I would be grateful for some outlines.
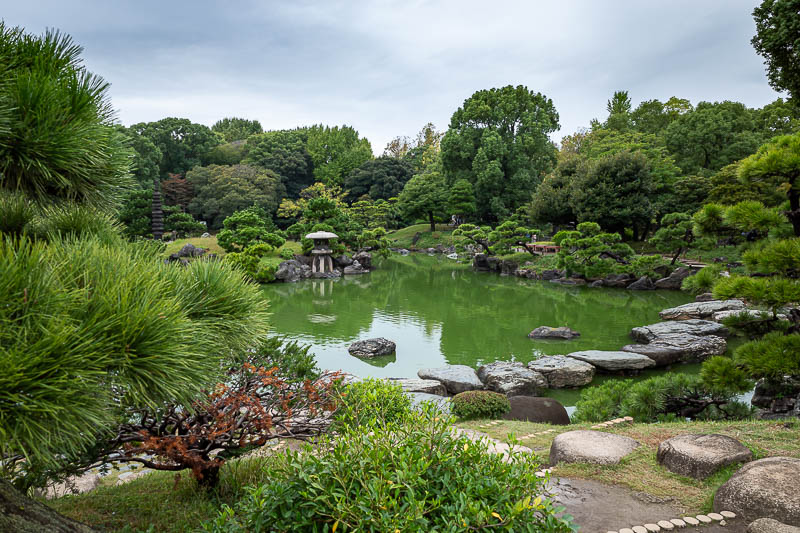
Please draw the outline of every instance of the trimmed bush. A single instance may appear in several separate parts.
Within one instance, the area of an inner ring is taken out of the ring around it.
[[[562,510],[543,497],[545,480],[536,476],[538,465],[534,455],[512,451],[507,456],[487,453],[485,442],[474,442],[454,434],[450,426],[452,420],[430,404],[426,404],[421,413],[414,412],[382,431],[374,431],[368,427],[347,428],[334,440],[325,439],[315,448],[307,447],[305,451],[277,455],[268,467],[270,481],[254,488],[234,508],[224,505],[217,519],[205,525],[205,530],[212,533],[253,531],[366,532],[449,532],[484,529],[521,532],[571,532],[569,519],[554,516]]]
[[[337,416],[337,425],[343,427],[383,427],[401,420],[411,413],[411,399],[405,394],[400,386],[381,379],[370,379],[353,383],[345,387],[341,393],[341,402]]]
[[[485,418],[497,418],[510,411],[510,404],[506,396],[502,394],[490,391],[468,391],[457,394],[452,400],[452,413],[462,419]]]

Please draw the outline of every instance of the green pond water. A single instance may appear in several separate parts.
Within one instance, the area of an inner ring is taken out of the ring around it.
[[[414,254],[407,256],[393,256],[383,261],[369,274],[333,280],[309,280],[293,283],[264,285],[263,291],[269,299],[274,333],[311,345],[320,368],[345,371],[363,377],[415,377],[419,369],[456,363],[475,367],[498,360],[529,361],[543,355],[562,354],[585,349],[616,350],[632,342],[629,336],[631,328],[659,321],[658,311],[692,301],[691,296],[677,291],[632,291],[617,289],[561,286],[556,284],[475,272],[471,268],[444,257]],[[362,361],[348,354],[347,347],[355,340],[382,336],[397,343],[396,355]],[[526,334],[540,325],[569,327],[580,332],[582,337],[570,341],[532,340]],[[566,405],[574,405],[579,392],[571,389],[548,393]],[[677,365],[669,371],[697,372],[700,365]],[[665,370],[643,372],[636,380]],[[591,385],[598,384],[609,377],[597,376]]]

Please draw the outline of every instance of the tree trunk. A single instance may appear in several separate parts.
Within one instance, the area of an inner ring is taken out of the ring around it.
[[[431,229],[431,233],[435,232],[435,224],[434,215],[432,211],[428,213],[429,217],[429,220]]]
[[[7,481],[0,479],[0,531],[20,533],[97,533],[94,529],[61,515],[44,504],[29,498],[18,491]]]

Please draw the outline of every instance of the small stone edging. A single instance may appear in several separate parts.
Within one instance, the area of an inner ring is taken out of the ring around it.
[[[726,519],[731,520],[737,517],[735,513],[728,511],[722,511],[719,513],[700,514],[693,517],[689,516],[667,520],[662,520],[655,523],[649,523],[633,526],[629,528],[623,528],[617,531],[608,531],[607,533],[651,533],[662,531],[670,531],[674,529],[681,529],[687,527],[693,528],[710,524],[716,522],[723,526],[727,525]]]

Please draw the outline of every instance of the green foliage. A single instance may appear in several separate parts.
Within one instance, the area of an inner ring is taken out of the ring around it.
[[[723,356],[713,356],[702,363],[700,377],[704,386],[711,390],[724,394],[734,394],[751,390],[754,384],[746,372],[741,367],[736,364],[732,358]]]
[[[659,255],[637,255],[632,257],[626,269],[624,266],[619,266],[614,270],[627,271],[638,278],[645,276],[655,280],[663,277],[656,269],[662,270],[658,267],[666,267],[671,270],[671,264]]]
[[[225,261],[240,268],[245,275],[250,279],[258,283],[268,283],[275,280],[274,274],[277,270],[276,265],[267,259],[267,255],[274,249],[271,245],[264,243],[256,243],[243,248],[241,251],[229,253],[225,255]]]
[[[556,150],[547,135],[559,128],[559,117],[551,100],[520,85],[477,91],[452,115],[449,129],[442,140],[442,164],[448,183],[452,184],[459,179],[467,179],[473,186],[476,199],[478,220],[501,220],[528,201],[531,192],[556,162]]]
[[[368,427],[355,428],[332,440],[326,440],[312,453],[311,449],[277,456],[270,466],[271,480],[252,490],[234,509],[225,505],[216,520],[206,525],[206,530],[214,533],[256,531],[264,529],[313,531],[424,532],[432,531],[453,532],[469,529],[552,533],[571,531],[569,517],[556,518],[555,514],[563,509],[555,509],[549,500],[541,497],[546,479],[536,477],[537,462],[529,455],[512,450],[508,456],[487,453],[486,446],[454,435],[448,418],[428,405],[422,414],[411,416],[383,431],[373,431]]]
[[[522,247],[527,251],[525,245],[531,241],[531,236],[539,233],[539,229],[531,229],[520,225],[511,219],[502,223],[489,233],[488,238],[492,244],[490,248],[493,254],[500,255],[506,255],[514,252],[514,248]]]
[[[453,237],[464,237],[457,242],[456,246],[459,251],[464,251],[466,245],[470,244],[477,247],[478,246],[482,249],[484,253],[491,254],[493,253],[490,248],[488,238],[491,228],[487,226],[480,227],[473,224],[466,223],[461,225],[453,231]]]
[[[800,281],[777,277],[771,278],[740,276],[732,276],[725,278],[720,278],[713,288],[714,297],[719,299],[742,298],[753,304],[766,306],[775,312],[781,307],[791,302],[800,302]]]
[[[412,176],[412,169],[410,164],[404,160],[387,156],[383,156],[375,159],[368,160],[347,175],[344,179],[344,188],[348,190],[348,198],[353,201],[365,195],[369,196],[372,200],[387,199],[398,196]]]
[[[364,250],[369,249],[374,254],[381,257],[388,257],[390,253],[389,248],[389,241],[386,235],[385,228],[379,227],[372,229],[366,229],[361,232],[357,239],[357,244],[358,248]]]
[[[43,209],[35,223],[37,236],[51,240],[93,237],[105,243],[112,243],[116,241],[120,233],[120,226],[108,215],[90,207],[72,204],[64,204]]]
[[[256,244],[267,245],[266,252],[285,244],[285,239],[273,232],[275,227],[267,213],[258,206],[254,205],[245,209],[236,212],[225,219],[223,223],[224,229],[217,234],[217,242],[226,252],[233,252],[237,250],[242,250]]]
[[[227,117],[218,121],[211,127],[211,131],[220,134],[226,143],[230,143],[234,141],[245,140],[252,135],[262,133],[263,129],[258,120],[251,120],[234,117]]]
[[[717,282],[721,279],[720,274],[723,269],[723,265],[710,265],[701,269],[694,275],[684,279],[681,286],[682,290],[695,294],[701,294],[711,292]]]
[[[734,354],[735,361],[746,369],[749,375],[755,378],[766,378],[770,380],[780,381],[784,376],[800,376],[800,334],[794,334],[786,335],[778,331],[774,331],[757,340],[751,341],[737,348]]]
[[[208,165],[236,165],[242,163],[247,155],[249,145],[244,141],[236,141],[219,145],[210,150],[205,157]]]
[[[286,248],[280,250],[279,256],[283,259],[288,260],[294,259],[295,254],[293,250]]]
[[[621,236],[617,233],[604,233],[598,224],[591,222],[585,222],[577,225],[577,231],[563,231],[556,234],[552,240],[561,247],[558,253],[559,267],[565,269],[568,275],[575,273],[591,278],[599,278],[616,270],[615,264],[622,264],[634,255],[633,249],[621,241]]]
[[[128,130],[131,135],[143,136],[150,140],[160,153],[161,157],[158,164],[160,178],[166,178],[170,173],[177,174],[185,174],[194,167],[205,164],[208,153],[221,142],[220,138],[205,125],[193,123],[188,119],[170,117],[154,122],[133,124]]]
[[[452,399],[452,410],[453,414],[460,418],[465,420],[477,418],[488,418],[495,419],[499,418],[504,414],[510,411],[510,404],[508,398],[503,394],[490,391],[467,391],[455,395]]]
[[[785,219],[779,209],[773,208],[766,208],[761,202],[753,201],[743,201],[725,209],[723,216],[723,220],[726,225],[743,232],[755,232],[760,236],[765,236],[771,229],[776,228],[785,223]]]
[[[271,171],[247,165],[222,166],[212,165],[207,167],[197,167],[186,173],[186,180],[192,184],[196,195],[185,209],[196,218],[207,222],[209,228],[216,229],[222,227],[223,221],[237,211],[255,205],[263,209],[268,213],[275,213],[283,192],[279,178]]]
[[[722,205],[714,203],[707,203],[700,210],[693,215],[693,233],[697,236],[701,237],[725,235],[733,232],[733,229],[725,221],[724,216],[727,208]]]
[[[270,131],[247,139],[247,156],[244,161],[245,163],[272,171],[279,177],[289,198],[295,199],[299,197],[302,190],[314,183],[314,163],[307,147],[308,136],[306,130],[286,130]]]
[[[800,39],[800,23],[797,16],[799,7],[797,0],[764,0],[753,10],[753,15],[756,25],[756,33],[751,42],[757,53],[764,57],[767,70],[767,75],[770,85],[778,91],[788,91],[791,96],[796,99],[800,98],[800,52],[797,47],[797,43]]]
[[[290,341],[281,337],[269,337],[261,342],[254,350],[251,362],[255,366],[263,366],[268,369],[277,368],[275,375],[288,382],[294,382],[319,379],[320,371],[316,364],[313,354],[308,351],[312,348],[308,345],[301,345],[294,341]]]
[[[585,173],[587,164],[585,158],[571,153],[562,151],[559,155],[558,163],[554,171],[546,176],[534,192],[529,209],[529,217],[537,223],[547,223],[555,225],[565,225],[573,222],[577,219],[571,202],[573,184],[579,176]]]
[[[183,238],[193,236],[198,236],[206,231],[206,225],[196,221],[189,213],[177,212],[167,216],[165,220],[165,232],[175,232],[179,238]]]
[[[409,180],[398,197],[398,206],[405,217],[413,219],[418,217],[427,219],[431,226],[431,232],[435,231],[435,221],[437,217],[441,218],[445,213],[447,202],[447,192],[444,178],[439,171],[430,172],[416,175]]]
[[[0,234],[4,234],[8,236],[19,237],[24,233],[29,225],[34,219],[36,215],[36,211],[34,207],[26,197],[20,194],[0,192]]]
[[[749,271],[767,274],[774,274],[794,278],[800,277],[800,238],[794,238],[768,242],[747,251],[743,255],[743,260]]]
[[[371,145],[366,138],[359,138],[359,134],[354,128],[345,125],[332,127],[319,124],[306,129],[307,135],[307,149],[313,162],[313,170],[314,180],[329,185],[341,185],[345,177],[373,157]]]
[[[100,77],[87,71],[80,56],[83,51],[70,37],[55,30],[49,30],[40,36],[28,35],[20,28],[10,28],[0,21],[0,71],[2,75],[0,86],[0,190],[23,193],[32,201],[42,204],[65,200],[106,208],[113,206],[127,188],[132,185],[129,175],[132,152],[126,148],[126,138],[111,125],[114,114],[108,95],[109,84]]]
[[[675,263],[680,254],[692,244],[694,240],[694,236],[693,229],[694,223],[691,217],[684,213],[670,213],[661,218],[661,227],[653,236],[649,241],[658,251],[671,254],[673,257],[671,264]]]
[[[598,422],[610,420],[620,416],[620,407],[630,386],[630,382],[621,380],[609,380],[598,386],[585,387],[581,392],[580,398],[576,405],[576,410],[572,417],[574,422]]]
[[[411,401],[409,396],[405,394],[400,386],[389,381],[381,379],[369,378],[364,380],[352,383],[343,388],[339,407],[337,413],[337,427],[355,429],[360,427],[381,429],[406,419],[411,413]]]
[[[450,212],[462,217],[473,215],[476,211],[476,203],[474,190],[470,182],[465,179],[458,179],[450,188],[447,204],[447,208]]]
[[[708,202],[726,205],[732,205],[744,201],[758,201],[769,207],[775,207],[785,202],[785,192],[767,182],[761,181],[744,181],[739,178],[740,163],[736,162],[724,167],[714,174],[710,180],[712,188],[708,196]]]
[[[346,213],[353,221],[366,228],[389,227],[396,227],[398,217],[397,198],[391,198],[387,201],[382,199],[375,201],[368,199],[362,199],[352,203],[345,211]]]

